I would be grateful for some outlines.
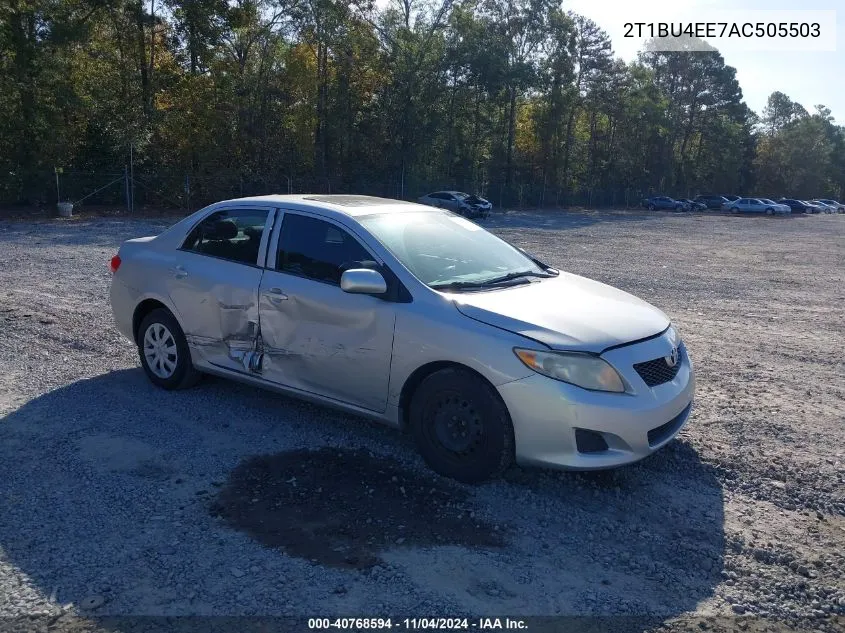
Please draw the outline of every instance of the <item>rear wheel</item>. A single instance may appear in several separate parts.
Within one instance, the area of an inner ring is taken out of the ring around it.
[[[450,368],[435,372],[424,379],[415,392],[410,404],[409,416],[410,428],[418,450],[426,463],[439,474],[467,483],[482,482],[503,472],[513,462],[514,444],[512,425],[506,408],[490,385],[477,375],[459,368]]]
[[[142,366],[149,379],[159,387],[169,390],[189,388],[197,383],[201,375],[193,366],[189,348],[183,332],[177,321],[169,311],[159,308],[151,312],[142,320],[138,332],[138,342],[139,354]]]

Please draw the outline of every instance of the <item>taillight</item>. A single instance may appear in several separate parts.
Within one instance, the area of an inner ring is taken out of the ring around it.
[[[110,270],[112,274],[116,273],[121,264],[121,260],[119,256],[120,255],[116,255],[111,258],[110,263]]]

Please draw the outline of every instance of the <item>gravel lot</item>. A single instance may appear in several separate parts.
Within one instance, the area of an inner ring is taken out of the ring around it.
[[[475,488],[430,476],[405,436],[367,421],[218,379],[208,379],[192,390],[168,394],[153,387],[140,370],[134,348],[115,331],[108,303],[108,260],[123,239],[160,232],[167,220],[72,219],[0,224],[0,618],[44,614],[51,622],[80,623],[82,617],[141,615],[441,616],[644,615],[650,625],[714,628],[766,621],[792,628],[843,630],[845,607],[845,216],[751,217],[623,213],[547,214],[513,213],[487,221],[496,232],[561,268],[615,285],[649,300],[671,316],[684,338],[697,369],[698,397],[689,426],[667,449],[635,466],[604,473],[581,474],[512,469],[502,480]]]

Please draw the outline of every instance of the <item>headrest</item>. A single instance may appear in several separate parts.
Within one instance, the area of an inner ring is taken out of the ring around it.
[[[224,219],[216,222],[209,227],[205,232],[206,239],[213,240],[228,240],[237,237],[238,233],[238,228],[236,223],[231,219]]]

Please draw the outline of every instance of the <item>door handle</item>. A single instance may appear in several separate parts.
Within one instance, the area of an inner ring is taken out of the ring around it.
[[[174,278],[178,279],[182,279],[188,276],[188,272],[180,265],[176,265],[171,271]]]
[[[277,304],[283,300],[287,300],[288,296],[279,288],[272,288],[264,293],[270,302]]]

